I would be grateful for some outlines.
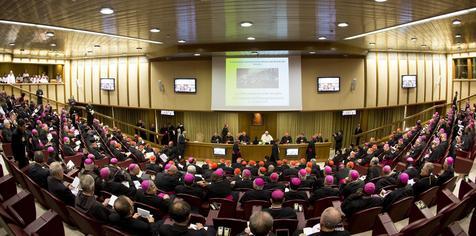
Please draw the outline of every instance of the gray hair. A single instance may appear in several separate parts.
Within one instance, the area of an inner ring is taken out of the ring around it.
[[[273,219],[271,215],[267,212],[263,211],[259,211],[252,214],[249,220],[249,224],[250,230],[253,234],[257,236],[261,236],[268,235],[271,230],[272,230],[273,224]]]
[[[341,222],[342,220],[342,216],[341,214],[336,208],[332,207],[328,207],[323,211],[321,215],[320,222],[321,228],[325,228],[331,230],[335,229]]]
[[[85,174],[80,177],[80,185],[82,190],[87,193],[94,193],[95,188],[95,184],[94,179],[91,175]]]
[[[195,174],[196,172],[196,167],[193,165],[189,165],[187,168],[187,172],[191,174]]]
[[[50,174],[55,177],[60,177],[63,173],[63,169],[60,162],[53,162],[52,164],[51,162],[49,169],[50,167]]]

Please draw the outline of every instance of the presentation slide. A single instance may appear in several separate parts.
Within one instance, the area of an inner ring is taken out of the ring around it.
[[[212,110],[301,110],[301,84],[300,57],[248,58],[213,58],[212,87]]]

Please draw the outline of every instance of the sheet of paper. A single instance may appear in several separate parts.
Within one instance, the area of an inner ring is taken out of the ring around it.
[[[78,188],[80,183],[80,179],[77,177],[75,177],[71,185],[75,188]]]
[[[303,229],[303,232],[306,236],[309,235],[319,232],[320,232],[320,224],[316,224],[315,226],[311,227],[307,227]]]
[[[108,203],[109,206],[114,207],[114,203],[117,199],[117,196],[113,195],[112,194]]]
[[[408,181],[408,185],[412,186],[415,182],[413,181],[415,180],[411,179],[409,180]]]
[[[78,195],[79,191],[79,189],[75,188],[71,190],[72,194],[76,196]]]
[[[145,210],[141,208],[137,208],[137,212],[141,217],[145,218],[149,217],[150,213],[150,211]]]
[[[141,186],[140,182],[136,180],[137,181],[133,181],[134,184],[136,188],[137,189],[141,188]]]
[[[121,183],[128,188],[130,187],[129,182],[125,181],[121,182]]]
[[[169,157],[165,154],[162,154],[159,156],[160,158],[164,163],[167,162],[168,158]]]
[[[75,165],[71,160],[67,163],[66,167],[67,165],[67,169],[72,169],[76,166]]]
[[[147,152],[149,153],[145,153],[145,157],[146,159],[150,159],[150,157],[154,155],[154,152]]]

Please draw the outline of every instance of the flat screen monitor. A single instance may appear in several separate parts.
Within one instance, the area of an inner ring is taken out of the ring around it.
[[[318,92],[339,92],[340,90],[340,77],[318,77],[317,80],[317,86]]]
[[[224,148],[214,148],[213,151],[214,155],[217,156],[225,156],[226,154],[226,149]]]
[[[196,93],[197,90],[196,85],[196,79],[194,78],[176,78],[174,82],[174,89],[175,93]]]
[[[402,75],[402,88],[416,88],[417,84],[417,75]]]
[[[110,91],[114,91],[115,89],[115,79],[113,78],[101,78],[100,81],[100,86],[101,90]]]
[[[289,148],[287,149],[286,150],[286,156],[298,156],[298,148]]]
[[[356,115],[356,110],[344,110],[343,112],[342,110],[342,115],[345,116],[351,116]]]

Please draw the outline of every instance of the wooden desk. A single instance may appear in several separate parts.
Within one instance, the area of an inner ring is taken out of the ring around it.
[[[186,144],[185,155],[187,157],[191,156],[200,161],[208,159],[215,161],[222,159],[231,160],[232,144],[219,144],[213,143],[193,142],[189,142]],[[244,160],[254,160],[256,161],[263,160],[266,155],[270,156],[271,154],[272,145],[240,145],[240,151]],[[285,144],[279,145],[280,155],[280,159],[294,160],[298,160],[301,158],[306,158],[306,152],[307,144]],[[331,142],[315,144],[316,150],[316,157],[318,161],[326,161],[329,157]],[[286,156],[286,148],[298,148],[298,156]],[[226,156],[216,155],[213,154],[213,148],[225,148]]]

